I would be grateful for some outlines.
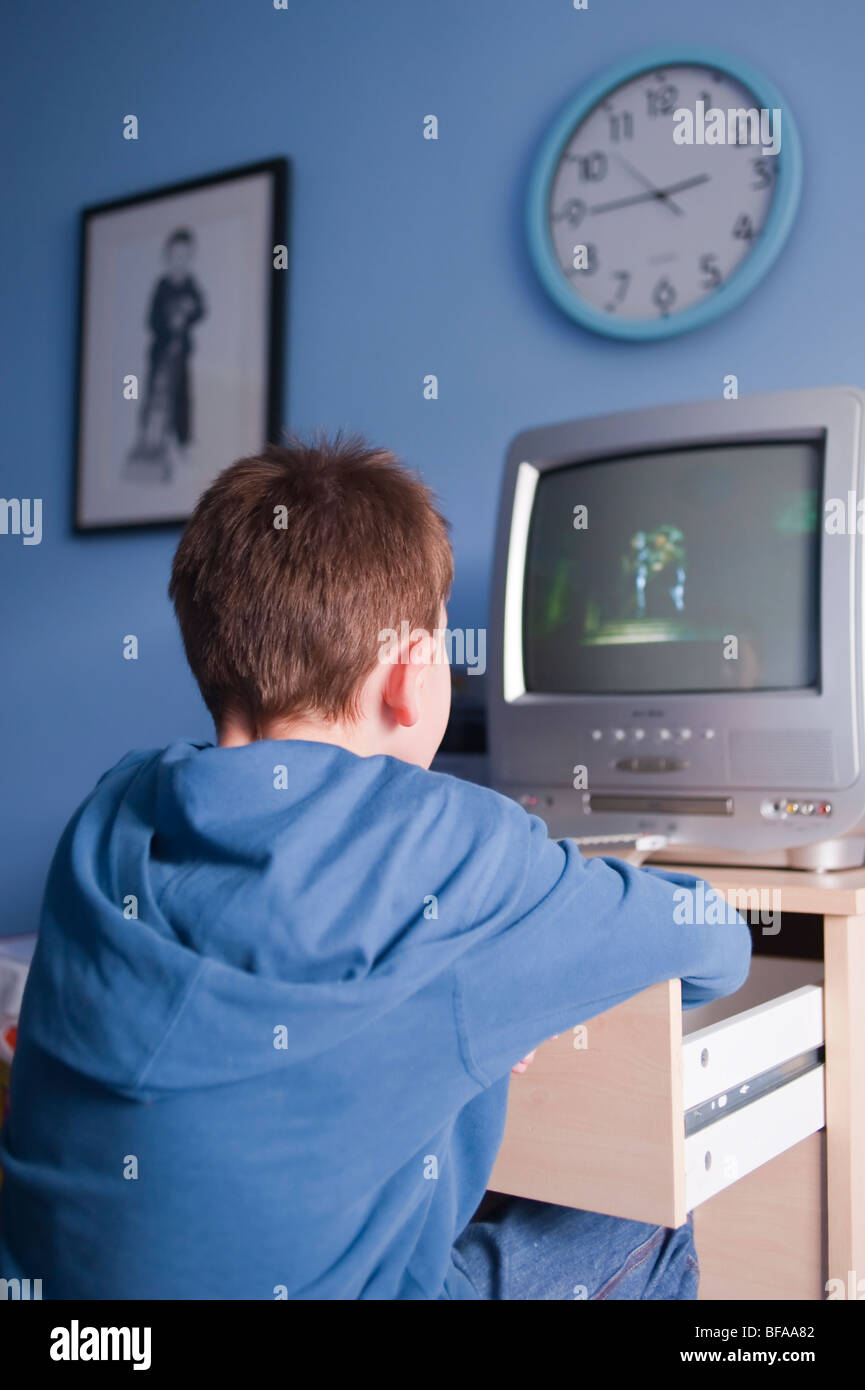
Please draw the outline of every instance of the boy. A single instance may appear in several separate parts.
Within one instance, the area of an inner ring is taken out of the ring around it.
[[[680,976],[688,1006],[739,988],[749,969],[748,927],[676,925],[673,891],[696,880],[581,856],[572,844],[550,841],[542,822],[494,791],[427,771],[449,718],[450,678],[440,645],[453,566],[446,526],[423,485],[387,452],[340,440],[272,449],[227,469],[200,499],[175,556],[170,588],[190,664],[217,728],[218,746],[178,741],[162,751],[130,754],[102,778],[64,832],[49,877],[38,945],[24,1001],[4,1149],[2,1276],[41,1277],[46,1298],[560,1299],[695,1298],[697,1278],[690,1224],[674,1231],[508,1198],[473,1223],[501,1140],[511,1071],[541,1042],[658,981]]]
[[[206,314],[203,293],[191,269],[195,246],[193,234],[188,228],[177,228],[167,239],[164,250],[166,273],[160,277],[152,293],[147,320],[152,335],[147,380],[140,414],[138,438],[130,453],[130,461],[163,462],[166,481],[170,475],[169,443],[173,440],[177,448],[184,454],[192,440],[192,392],[190,362],[194,349],[192,329]]]

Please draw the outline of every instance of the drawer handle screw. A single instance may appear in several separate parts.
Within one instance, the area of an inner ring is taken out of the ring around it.
[[[707,1067],[709,1063],[709,1053],[707,1048],[703,1048],[701,1052],[700,1061],[703,1068]]]

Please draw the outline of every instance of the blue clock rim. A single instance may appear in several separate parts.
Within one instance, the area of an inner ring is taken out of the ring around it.
[[[792,226],[800,198],[802,182],[802,151],[798,130],[790,109],[773,83],[749,63],[711,46],[683,44],[651,48],[620,62],[589,81],[563,109],[544,139],[533,168],[527,196],[527,233],[530,252],[539,278],[558,307],[581,325],[605,335],[636,341],[661,340],[706,325],[739,305],[762,280],[782,250]],[[550,238],[547,214],[552,181],[563,146],[579,122],[612,89],[648,70],[685,63],[718,68],[742,83],[763,107],[783,109],[782,139],[775,195],[770,213],[758,245],[745,262],[713,296],[669,317],[636,321],[618,320],[579,299],[558,264]]]

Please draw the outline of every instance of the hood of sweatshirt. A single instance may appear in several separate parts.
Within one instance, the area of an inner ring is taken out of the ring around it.
[[[342,1044],[442,973],[469,944],[464,934],[437,919],[406,864],[431,863],[430,896],[458,876],[471,857],[471,846],[448,843],[445,810],[453,781],[384,756],[363,759],[337,746],[293,740],[226,749],[181,740],[158,752],[131,753],[104,776],[68,826],[54,858],[46,890],[37,954],[40,988],[29,1004],[33,1039],[84,1075],[119,1090],[187,1088],[240,1080]],[[475,893],[459,894],[470,913]]]

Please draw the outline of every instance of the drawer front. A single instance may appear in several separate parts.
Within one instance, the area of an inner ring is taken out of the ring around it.
[[[559,1035],[541,1046],[527,1072],[511,1079],[505,1135],[488,1186],[497,1191],[667,1226],[678,1225],[685,1219],[685,1192],[681,1058],[681,988],[678,980],[658,984],[586,1023],[583,1028]]]
[[[689,1033],[683,1038],[683,1086],[685,1111],[748,1083],[749,1079],[767,1072],[784,1062],[820,1047],[824,1040],[822,987],[807,985],[709,1026]]]
[[[824,1124],[824,1067],[820,1065],[758,1100],[719,1119],[685,1139],[686,1206],[690,1210],[822,1128]]]
[[[671,1227],[682,1225],[688,1211],[824,1126],[824,1101],[822,989],[812,983],[683,1035],[680,984],[672,980],[647,990],[586,1024],[583,1047],[567,1033],[543,1044],[527,1074],[512,1078],[505,1135],[489,1185],[494,1190]],[[772,963],[764,959],[756,973],[764,972],[763,993],[774,977]],[[753,997],[755,981],[751,979],[742,999]],[[686,1027],[699,1018],[700,1010],[685,1016]]]

